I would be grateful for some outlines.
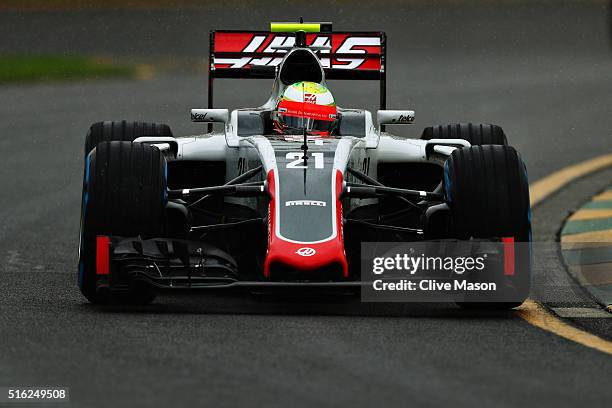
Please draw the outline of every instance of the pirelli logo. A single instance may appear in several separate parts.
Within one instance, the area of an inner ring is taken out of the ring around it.
[[[326,202],[324,201],[310,200],[296,200],[292,201],[286,201],[285,204],[286,207],[297,206],[313,206],[326,207]]]

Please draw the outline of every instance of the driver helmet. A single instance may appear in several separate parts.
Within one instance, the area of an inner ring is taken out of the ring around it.
[[[311,135],[329,136],[336,129],[338,121],[338,114],[336,105],[332,94],[325,86],[318,83],[304,81],[295,83],[287,87],[279,100],[273,117],[275,131],[284,134],[301,134],[305,131]]]

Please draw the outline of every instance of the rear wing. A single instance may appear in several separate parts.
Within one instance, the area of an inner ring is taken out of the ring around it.
[[[215,78],[255,78],[274,79],[276,74],[275,69],[282,61],[288,49],[295,45],[295,33],[286,32],[218,30],[210,32],[209,74],[208,91],[208,108],[214,108],[213,87]],[[380,84],[380,109],[386,109],[386,34],[382,32],[308,32],[306,36],[306,45],[317,51],[327,79],[352,80],[378,80]]]

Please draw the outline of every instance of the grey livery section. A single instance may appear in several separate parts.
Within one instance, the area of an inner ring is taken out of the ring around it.
[[[302,143],[298,142],[277,144],[273,143],[276,157],[278,177],[277,204],[279,209],[278,230],[282,238],[294,241],[307,242],[323,241],[334,236],[335,210],[333,193],[335,181],[333,174],[334,153],[337,144],[337,140],[329,140],[323,145],[308,144],[306,155],[307,159],[304,164],[304,151],[300,149]]]

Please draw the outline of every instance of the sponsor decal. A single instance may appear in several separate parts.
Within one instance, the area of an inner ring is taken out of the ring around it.
[[[396,119],[393,119],[393,122],[402,123],[410,123],[414,121],[414,116],[406,115],[398,115],[400,116]]]
[[[299,248],[296,252],[296,254],[304,257],[308,257],[312,256],[316,254],[316,250],[314,248],[308,247],[301,247],[303,248]]]
[[[286,201],[285,204],[286,207],[295,206],[313,206],[326,207],[326,202],[324,201],[310,200],[296,200],[292,201]]]
[[[208,113],[191,112],[191,120],[194,121],[202,121],[206,120]],[[213,120],[212,117],[211,120]]]

